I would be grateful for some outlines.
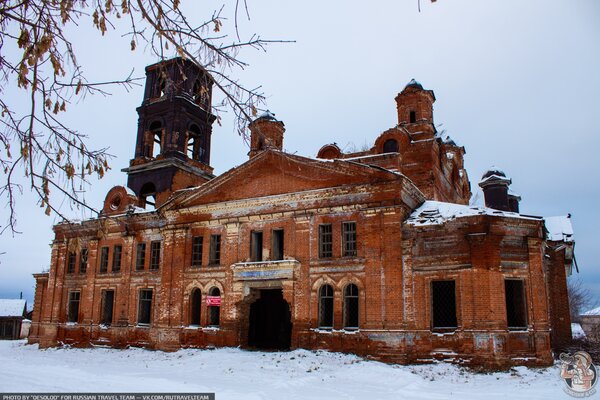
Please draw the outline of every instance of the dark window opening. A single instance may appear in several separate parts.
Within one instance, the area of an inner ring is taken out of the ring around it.
[[[209,262],[210,265],[219,265],[220,263],[221,237],[220,235],[211,235],[210,243]]]
[[[394,139],[389,139],[384,142],[383,149],[383,153],[391,153],[398,152],[399,150],[398,142]]]
[[[146,208],[151,209],[155,208],[156,198],[156,189],[154,183],[148,182],[142,186],[140,191],[141,207]]]
[[[190,325],[195,325],[200,326],[201,306],[201,293],[200,289],[196,288],[192,290],[190,301]]]
[[[156,89],[156,95],[157,97],[161,97],[165,95],[166,93],[166,80],[164,74],[164,72],[161,72],[158,78]]]
[[[152,270],[158,270],[160,265],[160,259],[161,241],[152,241],[151,244],[151,255],[149,269]]]
[[[354,284],[349,284],[344,291],[344,329],[358,329],[359,325],[359,310],[358,287]]]
[[[207,82],[203,82],[199,77],[194,83],[193,92],[194,102],[199,105],[206,106],[208,103],[209,91]]]
[[[76,257],[76,253],[74,252],[70,252],[68,253],[67,272],[69,274],[71,274],[75,272]]]
[[[115,245],[113,249],[112,271],[113,272],[119,272],[121,267],[122,246],[120,245]]]
[[[202,261],[203,237],[201,236],[197,236],[192,238],[192,260],[191,265],[195,267],[198,267],[202,265]]]
[[[521,280],[506,279],[505,282],[506,310],[507,316],[507,326],[509,330],[518,330],[527,328],[527,314],[526,299],[524,287],[524,282]]]
[[[106,246],[102,246],[101,249],[100,261],[99,272],[101,273],[105,273],[108,271],[109,253],[109,248]]]
[[[162,123],[155,121],[150,125],[149,130],[151,133],[151,143],[146,143],[151,149],[151,151],[147,151],[147,156],[151,156],[151,157],[155,158],[161,153],[163,134]]]
[[[356,236],[356,222],[344,222],[342,225],[342,230],[343,252],[343,256],[348,257],[355,256],[357,255]]]
[[[106,325],[111,325],[113,321],[114,297],[114,290],[104,290],[102,293],[102,305],[101,324]]]
[[[208,307],[209,317],[209,326],[220,326],[220,290],[214,286],[210,290],[208,295],[214,297],[219,297],[219,305],[212,305]]]
[[[319,258],[332,258],[332,238],[333,240],[332,231],[332,224],[323,224],[319,226]]]
[[[263,259],[262,250],[263,252],[263,233],[260,231],[251,231],[251,250],[250,248],[251,255],[251,261],[262,261]]]
[[[87,269],[88,255],[88,249],[86,248],[82,248],[80,254],[80,259],[79,272],[82,273],[86,273]]]
[[[202,146],[202,134],[199,127],[196,124],[191,125],[187,134],[186,154],[188,157],[198,161],[203,161],[204,150]]]
[[[416,112],[414,111],[410,111],[409,115],[409,119],[410,123],[415,123],[416,121]]]
[[[138,323],[139,324],[151,324],[152,297],[152,289],[143,289],[139,291]]]
[[[322,285],[319,291],[319,317],[318,324],[319,328],[328,329],[333,329],[333,296],[334,292],[332,286],[328,285]]]
[[[67,318],[68,322],[77,323],[79,320],[79,312],[80,296],[80,292],[79,291],[75,292],[69,292],[68,313]]]
[[[272,231],[272,260],[284,260],[284,229],[276,229]]]
[[[432,329],[457,329],[456,299],[455,288],[455,280],[449,280],[447,281],[431,281],[431,288],[432,314]]]
[[[139,243],[137,244],[136,255],[136,270],[144,270],[145,265],[146,245],[145,243]]]

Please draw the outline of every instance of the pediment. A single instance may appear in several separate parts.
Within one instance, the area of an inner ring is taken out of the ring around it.
[[[205,204],[254,198],[351,185],[399,180],[405,177],[382,169],[341,160],[329,161],[321,161],[289,154],[274,150],[266,150],[245,163],[196,188],[187,189],[176,194],[164,207],[168,209],[187,207]]]

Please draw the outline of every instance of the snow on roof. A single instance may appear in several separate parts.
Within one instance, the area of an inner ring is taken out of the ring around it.
[[[547,239],[553,241],[558,241],[573,242],[573,228],[571,223],[570,214],[565,216],[545,217],[545,225],[548,232]]]
[[[572,337],[573,339],[577,339],[584,338],[586,335],[584,331],[579,323],[571,323]]]
[[[540,219],[536,217],[524,216],[517,213],[497,210],[491,208],[472,206],[435,201],[425,201],[420,207],[413,211],[407,220],[407,223],[415,226],[434,225],[442,224],[457,218],[481,215],[496,216],[529,219]]]
[[[600,316],[600,307],[597,307],[582,314],[582,315],[587,316]]]
[[[0,299],[0,317],[18,317],[23,316],[24,311],[26,304],[26,300],[22,299]]]

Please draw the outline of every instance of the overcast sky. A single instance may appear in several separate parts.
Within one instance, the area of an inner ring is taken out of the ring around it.
[[[522,196],[521,212],[541,216],[572,214],[580,278],[595,297],[594,302],[600,302],[599,218],[600,178],[600,134],[597,122],[600,111],[600,2],[593,0],[486,1],[422,0],[419,14],[417,0],[391,1],[313,1],[291,2],[248,0],[252,21],[243,24],[242,34],[259,33],[263,38],[290,39],[297,43],[270,46],[267,53],[253,50],[240,55],[252,65],[244,71],[234,71],[234,75],[250,86],[261,85],[268,98],[267,106],[286,125],[284,148],[289,152],[314,157],[323,144],[335,142],[343,148],[371,146],[379,134],[397,123],[394,98],[413,77],[435,93],[434,122],[466,149],[465,162],[473,191],[478,190],[477,181],[492,164],[504,170],[513,181],[512,189]],[[111,97],[91,96],[82,103],[68,106],[71,124],[88,133],[95,147],[109,146],[114,157],[111,171],[87,191],[86,200],[99,209],[110,187],[126,184],[126,175],[120,171],[133,157],[137,124],[135,108],[141,104],[143,87],[127,91],[115,89]],[[18,297],[21,291],[32,304],[35,283],[31,275],[49,267],[53,217],[46,217],[27,191],[18,203],[18,227],[22,235],[0,235],[0,288],[0,298]],[[90,76],[100,80],[124,77],[135,67],[135,75],[142,76],[144,66],[158,61],[140,48],[132,55],[127,41],[114,32],[101,40],[97,32],[82,26],[75,31],[79,60]],[[211,163],[218,174],[246,161],[248,148],[234,131],[230,115],[223,114],[223,127],[214,126]],[[189,0],[183,3],[198,20],[212,11]],[[63,211],[79,219],[82,213],[64,206]],[[7,212],[3,207],[2,224]]]

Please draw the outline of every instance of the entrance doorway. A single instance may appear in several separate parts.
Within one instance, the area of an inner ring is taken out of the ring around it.
[[[248,345],[255,348],[274,350],[285,350],[290,348],[291,338],[291,318],[290,309],[288,304],[283,297],[282,289],[262,289],[260,292],[260,297],[250,306],[248,340]]]

